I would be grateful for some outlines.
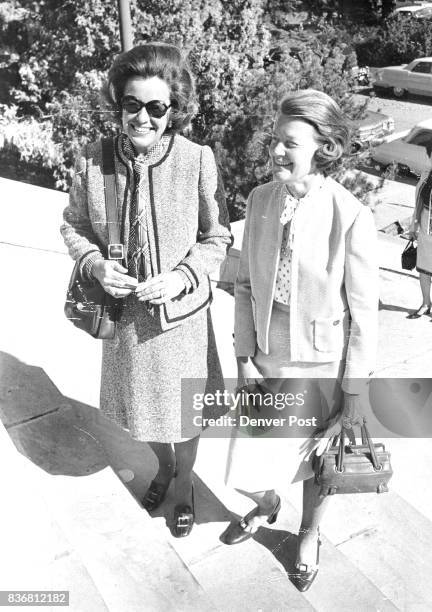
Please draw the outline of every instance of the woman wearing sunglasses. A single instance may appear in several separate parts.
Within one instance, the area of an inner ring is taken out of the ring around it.
[[[223,383],[209,311],[211,296],[209,273],[221,263],[231,242],[227,210],[213,154],[209,147],[197,145],[179,134],[189,126],[195,108],[193,77],[178,47],[161,43],[151,43],[138,46],[118,56],[109,71],[106,92],[121,121],[121,134],[114,139],[115,172],[118,208],[122,223],[123,263],[109,260],[100,142],[89,145],[78,162],[68,206],[65,211],[62,233],[73,259],[80,259],[82,275],[99,282],[110,295],[124,299],[115,339],[103,341],[101,410],[130,432],[133,438],[148,442],[159,460],[159,467],[143,499],[143,505],[149,511],[155,510],[163,501],[173,477],[175,504],[172,531],[176,537],[188,536],[195,519],[192,476],[199,436],[187,436],[182,425],[182,410],[186,414],[190,407],[181,405],[183,379],[194,379],[197,392],[212,392],[223,387]]]

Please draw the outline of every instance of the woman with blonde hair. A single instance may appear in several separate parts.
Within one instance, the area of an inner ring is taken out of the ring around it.
[[[274,393],[290,388],[290,379],[330,378],[321,386],[323,406],[326,401],[333,419],[325,421],[325,430],[320,442],[286,438],[250,439],[238,437],[234,440],[228,482],[256,501],[256,507],[239,521],[231,523],[220,538],[227,544],[239,543],[251,537],[263,522],[274,523],[281,505],[276,489],[291,482],[303,480],[303,513],[299,532],[296,569],[290,578],[301,592],[309,588],[318,571],[319,527],[328,499],[321,496],[311,466],[314,448],[320,455],[331,437],[340,430],[342,421],[347,428],[361,419],[360,392],[373,367],[377,345],[378,269],[376,232],[371,211],[327,174],[337,164],[349,142],[349,124],[338,105],[326,94],[311,89],[291,93],[281,102],[274,124],[270,152],[273,180],[254,189],[249,196],[239,268],[235,288],[235,349],[238,365],[238,388],[254,381],[257,371],[264,379],[264,386]],[[265,416],[265,408],[260,407],[260,416]]]

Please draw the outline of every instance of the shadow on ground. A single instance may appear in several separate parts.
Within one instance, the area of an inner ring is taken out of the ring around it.
[[[379,310],[382,311],[382,310],[398,312],[405,312],[408,314],[415,312],[415,309],[389,304],[384,303],[380,300],[379,306]]]
[[[18,451],[49,474],[80,477],[95,473],[110,466],[119,477],[129,492],[139,504],[149,484],[157,470],[157,462],[149,446],[144,442],[133,440],[127,432],[103,416],[97,408],[63,396],[42,368],[26,364],[6,353],[0,351],[0,418]],[[216,522],[229,520],[230,513],[195,474],[195,500],[198,523]],[[155,516],[166,516],[168,524],[172,514],[170,499],[171,494]]]
[[[287,531],[265,528],[260,528],[254,536],[254,540],[269,550],[275,558],[282,566],[288,577],[293,573],[295,573],[295,564],[297,552],[297,535]]]

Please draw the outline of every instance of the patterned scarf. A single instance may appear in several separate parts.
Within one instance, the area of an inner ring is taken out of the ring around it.
[[[137,278],[139,282],[147,280],[153,273],[148,233],[149,227],[147,213],[146,198],[148,167],[160,159],[166,151],[170,141],[170,136],[163,136],[159,142],[146,154],[137,154],[129,138],[123,133],[121,144],[125,155],[132,163],[134,174],[134,191],[132,195],[129,218],[130,226],[128,249],[128,270],[130,275]]]

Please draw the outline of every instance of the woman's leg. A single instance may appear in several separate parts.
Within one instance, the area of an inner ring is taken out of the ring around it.
[[[275,490],[271,490],[261,491],[247,494],[249,495],[247,496],[254,500],[257,505],[256,513],[248,520],[248,525],[254,529],[265,523],[268,517],[273,511],[277,503],[278,497]]]
[[[427,310],[426,309],[431,306],[431,298],[430,294],[431,288],[431,275],[419,272],[419,276],[420,284],[422,295],[422,304],[421,309]]]
[[[297,552],[297,562],[311,566],[315,566],[317,561],[317,551],[318,529],[329,500],[329,496],[319,496],[320,488],[315,482],[313,477],[303,482],[303,505],[302,518],[299,532]]]
[[[149,442],[149,445],[157,457],[159,464],[158,471],[154,479],[157,483],[166,484],[172,479],[176,468],[175,456],[174,451],[170,443]]]
[[[176,505],[181,504],[185,504],[191,506],[192,492],[192,471],[195,463],[200,435],[184,442],[174,443],[174,449],[177,475],[175,481],[175,501]]]

